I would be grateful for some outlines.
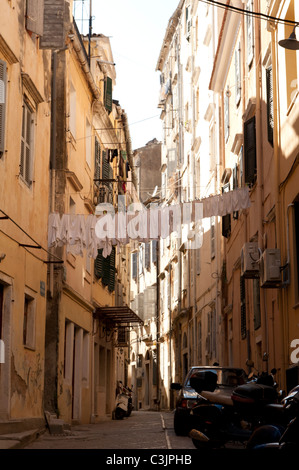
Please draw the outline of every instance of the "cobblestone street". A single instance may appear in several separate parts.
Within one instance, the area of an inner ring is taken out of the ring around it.
[[[189,437],[176,436],[173,429],[173,413],[169,412],[139,411],[133,412],[130,417],[123,420],[107,420],[96,424],[72,426],[71,431],[64,436],[58,435],[51,435],[47,432],[39,437],[36,441],[27,446],[28,449],[195,449]]]

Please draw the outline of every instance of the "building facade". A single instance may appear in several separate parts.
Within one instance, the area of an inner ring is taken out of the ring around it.
[[[23,429],[38,428],[43,424],[44,418],[43,401],[44,385],[43,381],[45,352],[44,345],[47,284],[47,265],[54,259],[48,256],[47,241],[47,220],[49,189],[50,140],[51,120],[51,57],[49,52],[40,49],[40,38],[43,31],[43,24],[36,10],[32,10],[33,2],[18,2],[4,1],[1,6],[0,35],[0,177],[0,251],[1,255],[0,272],[0,335],[3,355],[0,366],[0,420],[4,426],[4,432],[17,432],[19,422],[23,424]]]
[[[160,310],[160,332],[166,339],[163,344],[165,360],[160,370],[165,378],[165,403],[171,404],[170,382],[182,381],[190,365],[216,363],[242,367],[248,372],[255,370],[259,372],[277,369],[276,379],[285,391],[298,382],[296,326],[297,258],[297,193],[294,183],[296,178],[298,143],[296,123],[297,109],[297,65],[296,50],[283,49],[278,43],[280,39],[288,37],[295,25],[296,7],[294,2],[236,1],[224,8],[205,2],[181,1],[169,22],[156,68],[161,72],[161,92],[159,104],[164,130],[161,185],[164,204],[168,206],[179,203],[188,207],[188,202],[197,200],[203,203],[203,217],[183,226],[179,237],[161,239],[160,290],[166,295]],[[222,211],[229,196],[236,202]],[[246,205],[241,202],[243,196],[247,198]],[[213,203],[217,200],[219,204],[217,211]]]

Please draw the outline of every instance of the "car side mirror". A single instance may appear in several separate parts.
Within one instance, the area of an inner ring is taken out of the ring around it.
[[[171,390],[180,390],[182,387],[183,386],[179,383],[171,383]]]

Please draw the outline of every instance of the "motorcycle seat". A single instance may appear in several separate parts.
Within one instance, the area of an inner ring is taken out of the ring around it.
[[[204,398],[208,399],[210,402],[228,406],[233,406],[233,402],[230,396],[226,394],[223,390],[219,389],[218,389],[213,392],[207,391],[202,391],[201,394]]]

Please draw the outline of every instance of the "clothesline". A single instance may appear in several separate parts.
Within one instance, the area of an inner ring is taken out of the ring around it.
[[[113,213],[114,209],[111,204],[112,213],[108,212],[105,204],[97,206],[100,210],[100,216],[90,214],[86,217],[82,215],[64,214],[60,217],[58,213],[49,214],[48,247],[54,247],[67,246],[67,252],[83,256],[83,251],[87,250],[87,256],[95,259],[98,254],[98,250],[102,248],[104,257],[109,256],[112,250],[112,246],[128,244],[130,239],[145,242],[161,238],[165,238],[172,234],[181,235],[182,224],[198,223],[203,218],[214,216],[222,216],[243,209],[247,209],[250,205],[249,191],[247,187],[227,192],[221,195],[211,196],[207,198],[186,203],[161,207],[157,204],[153,204],[149,209],[141,206],[142,210],[131,210],[124,212]]]

